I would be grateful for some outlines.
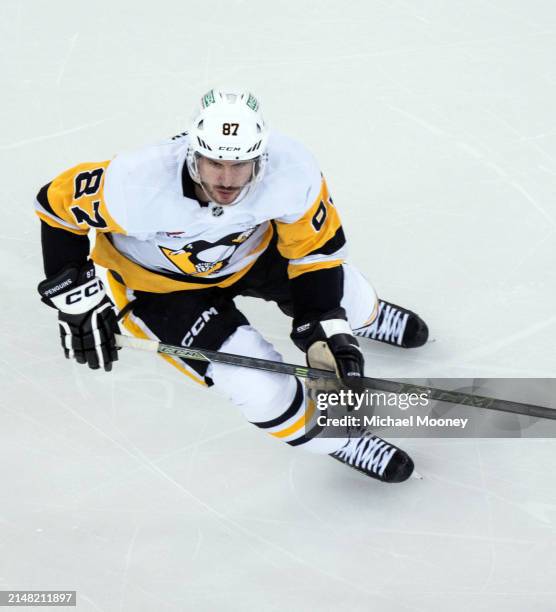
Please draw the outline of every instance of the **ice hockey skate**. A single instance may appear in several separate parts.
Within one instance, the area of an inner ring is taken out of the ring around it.
[[[329,456],[375,479],[389,483],[399,483],[408,479],[414,471],[414,463],[407,453],[365,429],[355,431],[345,446]]]
[[[378,314],[371,324],[354,330],[354,335],[405,348],[415,348],[424,345],[428,338],[428,328],[425,322],[414,312],[384,300],[379,300]]]

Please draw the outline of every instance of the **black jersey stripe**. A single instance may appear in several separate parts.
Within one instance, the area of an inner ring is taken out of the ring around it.
[[[321,246],[316,248],[304,257],[307,257],[311,255],[332,255],[344,246],[346,242],[345,235],[342,227],[340,226],[332,238],[329,239],[325,244]]]
[[[42,187],[38,193],[36,198],[40,205],[49,213],[57,218],[60,218],[54,211],[49,203],[47,193],[50,186],[51,182]]]

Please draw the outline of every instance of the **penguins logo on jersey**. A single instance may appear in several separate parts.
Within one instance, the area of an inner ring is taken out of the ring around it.
[[[166,258],[181,272],[189,275],[202,276],[208,276],[226,266],[239,246],[243,243],[258,229],[254,227],[241,232],[234,233],[224,237],[213,244],[203,240],[187,243],[183,248],[176,250],[161,246],[159,248]]]

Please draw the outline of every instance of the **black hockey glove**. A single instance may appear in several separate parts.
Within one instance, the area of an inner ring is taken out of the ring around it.
[[[101,280],[95,276],[94,264],[90,261],[80,269],[74,266],[65,267],[60,273],[41,282],[37,288],[44,303],[58,310],[58,318],[62,345],[66,358],[75,358],[78,363],[86,364],[93,369],[103,368],[107,371],[112,370],[112,363],[118,359],[114,333],[120,333],[113,304],[107,295]]]
[[[308,365],[312,367],[333,370],[348,384],[350,378],[363,376],[364,368],[364,360],[358,344],[346,319],[344,308],[339,308],[324,314],[318,321],[302,322],[295,322],[291,337],[297,347],[306,352]]]

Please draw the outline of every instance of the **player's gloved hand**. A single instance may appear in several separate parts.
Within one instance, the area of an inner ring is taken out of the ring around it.
[[[60,273],[41,282],[37,288],[44,303],[58,310],[58,318],[62,345],[66,358],[75,358],[78,363],[86,364],[93,369],[103,368],[107,371],[112,370],[112,363],[118,359],[114,333],[120,333],[113,304],[107,295],[101,280],[95,276],[94,264],[90,261],[80,269],[74,266],[65,267]]]
[[[336,371],[337,375],[349,384],[349,378],[364,376],[364,359],[358,344],[346,319],[346,315],[343,307],[323,314],[318,321],[294,321],[294,326],[291,337],[296,346],[306,352],[308,365],[312,367]]]

